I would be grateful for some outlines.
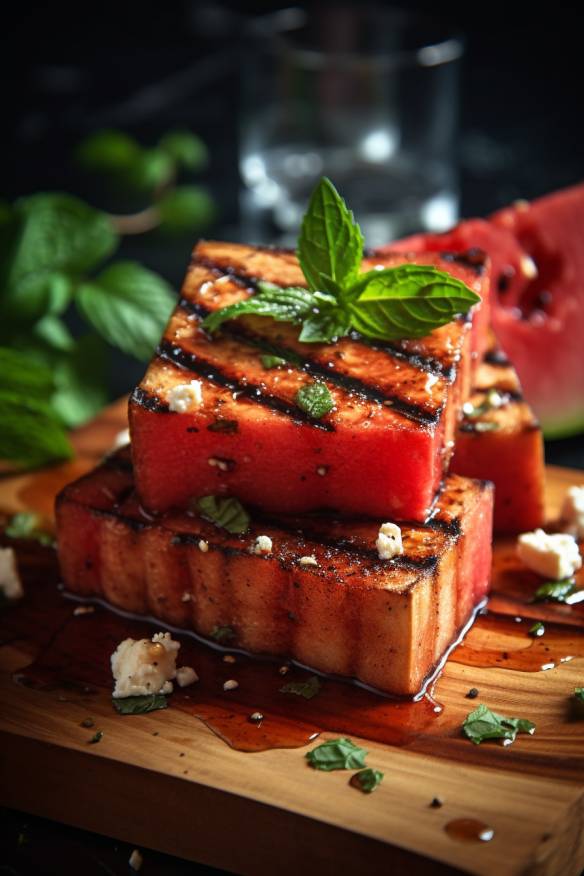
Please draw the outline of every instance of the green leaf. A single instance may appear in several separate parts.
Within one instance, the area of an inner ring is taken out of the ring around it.
[[[14,245],[8,279],[8,290],[2,307],[18,318],[40,318],[48,311],[61,313],[68,302],[71,286],[63,274],[80,274],[94,267],[110,255],[116,247],[118,238],[107,215],[68,195],[46,193],[24,198],[16,203],[16,210],[20,219],[19,233]]]
[[[267,370],[287,365],[287,360],[281,357],[276,355],[265,354],[260,356],[260,360],[263,366]]]
[[[0,373],[2,377],[2,390],[17,394],[21,394],[26,397],[46,401],[53,390],[53,377],[49,368],[35,361],[28,355],[6,347],[0,347]]]
[[[281,693],[288,693],[297,695],[309,700],[316,696],[320,691],[321,687],[321,683],[317,676],[312,676],[304,682],[289,682],[279,689]]]
[[[334,401],[327,386],[321,381],[303,385],[296,394],[295,399],[297,406],[314,419],[320,419],[334,408]]]
[[[116,130],[100,130],[90,135],[82,141],[77,150],[77,158],[80,164],[91,170],[110,172],[119,172],[127,170],[140,158],[141,148],[135,140],[124,132]]]
[[[563,579],[565,580],[547,582],[541,585],[536,591],[531,602],[549,601],[565,603],[569,597],[573,594],[576,589],[576,583],[574,579]]]
[[[248,513],[237,499],[232,497],[221,497],[211,495],[202,497],[197,500],[196,506],[202,518],[209,521],[233,534],[243,534],[249,529],[250,517]]]
[[[0,432],[0,458],[17,462],[30,467],[39,466],[47,463],[72,458],[73,451],[66,434],[47,404],[40,399],[16,393],[2,388],[0,392],[0,421],[2,425]]]
[[[71,352],[75,346],[75,342],[65,323],[57,316],[49,314],[40,320],[33,326],[32,331],[35,337],[52,349],[63,352]]]
[[[90,744],[96,744],[100,742],[104,735],[103,731],[99,730],[88,740],[89,745]]]
[[[269,283],[258,283],[258,292],[247,299],[214,312],[205,318],[202,324],[203,328],[211,332],[215,332],[224,321],[250,314],[269,317],[277,321],[298,323],[309,314],[315,305],[313,293],[299,287],[293,287],[281,288]]]
[[[212,198],[203,188],[196,186],[180,186],[172,189],[162,196],[157,203],[157,207],[164,230],[177,232],[182,231],[194,232],[210,224],[216,218],[216,207]]]
[[[313,768],[325,771],[330,771],[342,769],[358,769],[365,766],[365,758],[368,752],[364,749],[357,746],[348,738],[341,737],[321,744],[305,755],[309,763]]]
[[[42,530],[41,525],[41,519],[39,515],[31,512],[19,512],[11,517],[4,531],[7,536],[11,538],[35,540],[46,546],[54,544],[54,540],[50,534]]]
[[[168,705],[167,697],[162,694],[147,694],[149,695],[133,696],[122,698],[112,698],[112,703],[117,712],[123,715],[129,715],[144,714],[152,711],[166,709]]]
[[[148,192],[163,187],[172,180],[175,170],[175,162],[167,152],[159,148],[142,150],[134,163],[128,176],[128,182],[140,191]]]
[[[346,288],[356,280],[360,268],[363,252],[363,236],[351,213],[329,179],[323,177],[313,191],[307,211],[303,219],[298,244],[298,258],[302,269],[311,290],[324,290],[335,292],[340,287]]]
[[[376,769],[366,768],[353,775],[351,779],[350,784],[356,787],[364,793],[370,793],[382,783],[384,777],[384,773]]]
[[[331,306],[321,305],[315,313],[304,319],[301,332],[299,336],[299,340],[306,343],[330,343],[347,334],[350,329],[350,316],[346,309],[338,306]]]
[[[104,407],[108,399],[105,381],[106,349],[102,339],[95,335],[86,335],[78,340],[70,354],[56,359],[53,368],[55,384],[55,391],[51,399],[51,408],[68,428],[74,428],[83,424],[93,417]]]
[[[518,733],[527,733],[531,735],[535,732],[535,724],[525,719],[509,718],[499,715],[481,703],[478,708],[467,716],[463,725],[463,732],[473,743],[478,744],[489,739],[503,739],[511,743],[515,740]]]
[[[364,336],[383,340],[422,337],[434,329],[451,321],[455,315],[466,312],[481,299],[462,282],[431,266],[405,264],[397,267],[371,271],[361,276],[349,292],[349,305],[352,326]]]
[[[201,170],[208,164],[208,152],[204,143],[199,137],[187,130],[177,130],[169,132],[163,136],[159,142],[159,148],[168,153],[177,164],[189,170]]]
[[[528,635],[534,638],[538,638],[544,635],[545,631],[545,625],[541,622],[537,622],[532,625],[528,631]]]
[[[584,687],[576,687],[574,690],[574,696],[579,700],[584,703]]]
[[[229,625],[221,626],[215,625],[210,634],[210,638],[221,644],[226,644],[236,637],[235,631]]]
[[[76,299],[79,310],[84,317],[108,343],[141,360],[149,359],[159,339],[173,308],[174,298],[171,288],[163,278],[134,262],[121,261],[115,263],[95,279],[80,285]]]

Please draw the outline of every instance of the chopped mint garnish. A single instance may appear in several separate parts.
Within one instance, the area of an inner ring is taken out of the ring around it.
[[[39,515],[31,512],[19,512],[11,517],[5,528],[5,534],[11,538],[30,539],[35,540],[45,546],[52,545],[54,541],[53,537],[41,529],[41,519]]]
[[[330,771],[344,769],[359,769],[365,766],[365,758],[368,752],[364,749],[357,746],[348,738],[341,737],[337,739],[326,741],[307,753],[306,758],[312,767],[324,771]]]
[[[547,582],[540,586],[536,591],[531,602],[550,601],[565,603],[569,597],[573,594],[576,588],[576,584],[574,579],[563,579],[565,580]]]
[[[117,712],[123,715],[130,715],[143,714],[157,710],[166,709],[168,705],[167,697],[162,694],[150,694],[139,696],[133,696],[122,698],[112,698],[112,703]]]
[[[467,716],[463,724],[463,732],[473,743],[478,744],[490,739],[503,739],[509,744],[515,740],[518,733],[526,733],[533,734],[535,730],[535,724],[525,719],[509,718],[500,715],[492,711],[482,703],[478,708]]]
[[[321,688],[321,683],[317,676],[313,676],[303,682],[290,682],[280,688],[280,692],[294,694],[302,697],[306,699],[311,699],[319,693]]]
[[[535,638],[538,638],[544,635],[545,631],[545,625],[541,622],[536,622],[529,628],[528,635]]]
[[[376,769],[366,768],[353,775],[350,781],[350,784],[365,793],[370,793],[382,783],[384,777],[384,773]]]
[[[242,534],[249,530],[250,518],[248,513],[237,499],[232,497],[228,498],[209,495],[197,499],[196,507],[203,518],[209,521],[233,534]]]
[[[319,419],[331,411],[334,406],[334,402],[329,390],[325,384],[321,382],[315,382],[305,385],[298,390],[295,397],[296,404],[313,419]]]
[[[216,626],[211,630],[210,637],[220,644],[224,644],[234,639],[236,635],[231,626]]]
[[[264,354],[259,357],[263,366],[267,370],[283,366],[287,364],[287,360],[279,356],[275,355],[268,354]]]
[[[96,744],[100,742],[104,735],[103,731],[99,730],[88,740],[88,744]]]

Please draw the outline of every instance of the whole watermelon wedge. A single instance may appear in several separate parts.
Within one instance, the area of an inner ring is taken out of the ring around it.
[[[464,221],[446,234],[419,234],[388,246],[401,252],[412,251],[463,252],[473,248],[484,249],[491,258],[493,283],[491,301],[493,326],[499,342],[518,371],[525,395],[541,421],[546,437],[562,437],[584,429],[584,185],[579,185],[541,198],[530,203],[522,201],[495,213],[488,220],[476,219]]]

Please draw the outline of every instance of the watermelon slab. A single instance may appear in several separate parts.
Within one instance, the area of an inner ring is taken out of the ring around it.
[[[440,235],[417,235],[390,245],[383,251],[440,252],[444,250],[465,251],[479,247],[487,252],[491,260],[492,294],[491,298],[492,322],[499,342],[517,369],[526,397],[542,423],[546,437],[561,437],[584,429],[584,185],[579,185],[541,198],[530,203],[521,201],[496,213],[487,220],[465,220],[451,231]]]

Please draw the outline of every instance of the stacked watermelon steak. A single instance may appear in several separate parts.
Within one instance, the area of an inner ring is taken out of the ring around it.
[[[354,678],[389,694],[417,695],[489,591],[494,490],[478,464],[474,480],[461,475],[483,453],[486,466],[507,449],[525,433],[541,437],[521,400],[514,371],[492,347],[488,328],[489,268],[478,255],[373,253],[358,264],[366,282],[386,277],[417,278],[420,269],[432,272],[425,294],[442,294],[445,285],[475,291],[483,302],[410,339],[368,337],[364,321],[357,329],[336,319],[335,338],[309,342],[299,340],[299,319],[266,318],[257,303],[285,300],[303,302],[311,286],[305,265],[291,253],[208,241],[196,246],[177,307],[146,373],[130,399],[131,450],[118,451],[93,472],[65,488],[57,500],[59,550],[64,581],[71,591],[216,639],[217,630],[228,630],[228,647],[293,659],[318,671]],[[513,498],[505,495],[499,521],[512,519]],[[219,327],[212,322],[220,310],[238,305]],[[530,508],[534,520],[541,512],[536,488]],[[301,331],[314,331],[312,306]],[[459,473],[451,474],[452,451]],[[415,311],[425,319],[425,301]],[[497,429],[478,424],[497,421]]]

